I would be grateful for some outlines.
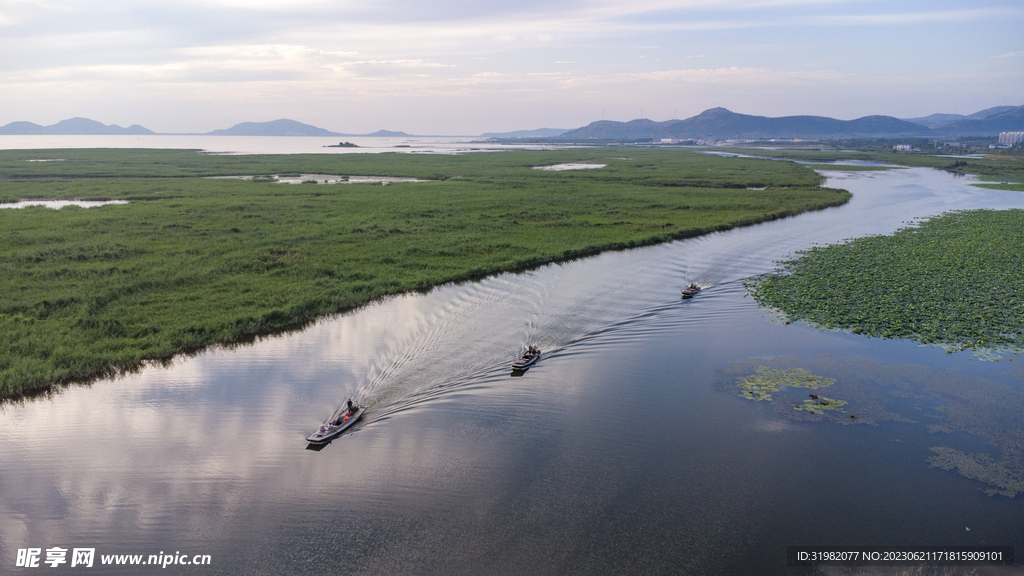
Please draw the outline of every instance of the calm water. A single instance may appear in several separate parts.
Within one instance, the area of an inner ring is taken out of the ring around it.
[[[17,209],[33,206],[41,206],[56,209],[60,209],[66,206],[76,206],[86,208],[115,204],[125,204],[128,202],[122,200],[100,201],[94,201],[72,200],[67,201],[61,200],[22,200],[14,202],[0,202],[0,209],[8,208]]]
[[[0,135],[0,149],[125,148],[188,149],[198,149],[221,154],[295,154],[304,153],[333,154],[394,152],[411,153],[461,153],[473,151],[492,151],[516,149],[554,149],[560,146],[544,145],[506,145],[475,141],[479,137],[395,137],[391,138],[335,137],[266,137],[187,135],[142,135],[136,136],[116,135],[32,135],[28,136]],[[342,141],[354,142],[358,147],[327,148]]]
[[[925,168],[884,172],[830,173],[830,185],[853,191],[853,201],[842,207],[685,241],[591,258],[390,299],[299,331],[233,349],[214,350],[115,380],[66,389],[54,397],[3,408],[0,424],[0,573],[36,573],[35,569],[13,569],[18,548],[96,547],[97,561],[88,573],[295,574],[780,574],[788,545],[1012,545],[1024,556],[1024,497],[987,496],[984,483],[927,465],[932,445],[1000,455],[991,437],[956,430],[961,389],[998,389],[1010,403],[1024,398],[1024,355],[993,362],[900,341],[887,341],[781,323],[744,296],[741,279],[773,269],[773,261],[817,243],[893,231],[911,219],[954,209],[1024,207],[1024,194],[970,188],[965,180]],[[806,391],[780,392],[777,404],[740,399],[734,381],[760,365],[801,367],[837,379],[828,396],[847,399],[858,420],[807,416],[788,407],[806,398]],[[320,451],[307,450],[304,437],[351,395],[369,408],[358,428]],[[99,566],[101,554],[210,554],[213,565],[189,569]],[[529,343],[546,351],[540,362],[520,378],[505,367]],[[679,289],[692,280],[706,287],[696,299],[680,301]]]

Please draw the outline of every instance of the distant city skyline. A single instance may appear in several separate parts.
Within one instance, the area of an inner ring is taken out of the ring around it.
[[[910,119],[935,113],[969,114],[995,106],[1024,104],[1024,5],[1015,0],[962,3],[949,0],[896,2],[824,0],[578,0],[554,4],[532,0],[511,3],[481,0],[348,2],[312,0],[208,0],[204,2],[55,1],[0,1],[0,125],[23,120],[47,126],[75,116],[123,126],[137,123],[157,132],[206,132],[248,121],[259,122],[287,118],[342,133],[368,133],[383,129],[410,133],[463,135],[543,128],[577,128],[596,120],[683,119],[719,105],[739,113],[773,117],[806,114],[850,120],[875,113]]]

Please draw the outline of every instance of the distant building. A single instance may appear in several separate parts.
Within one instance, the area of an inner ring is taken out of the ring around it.
[[[896,151],[907,151],[905,152],[914,151],[918,151],[920,149],[914,148],[910,145],[903,144],[901,145],[896,145],[892,147]]]
[[[1024,132],[1001,132],[999,135],[998,144],[1007,147],[1012,147],[1019,143],[1024,142]]]

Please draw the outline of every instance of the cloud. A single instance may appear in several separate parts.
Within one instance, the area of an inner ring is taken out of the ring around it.
[[[843,14],[807,17],[802,19],[803,23],[808,24],[849,26],[876,25],[897,25],[936,22],[960,22],[970,20],[1020,17],[1024,14],[1024,10],[1016,9],[994,9],[985,8],[981,9],[954,10],[950,11],[935,11],[908,13],[858,14]]]
[[[931,71],[972,75],[1024,54],[1011,42],[1024,14],[1024,5],[997,0],[958,6],[951,0],[891,4],[830,0],[575,0],[553,3],[546,0],[382,0],[372,3],[349,0],[43,0],[0,0],[0,79],[5,107],[0,115],[20,115],[55,103],[105,102],[98,94],[108,91],[144,110],[158,93],[164,101],[204,98],[226,109],[265,106],[272,111],[282,101],[363,99],[382,111],[385,102],[412,111],[435,94],[439,103],[448,95],[464,96],[449,114],[425,114],[431,118],[454,118],[476,97],[482,110],[501,94],[530,94],[532,110],[576,110],[585,98],[599,111],[607,102],[636,100],[639,90],[629,83],[665,89],[669,94],[641,98],[679,98],[683,87],[688,98],[746,98],[761,103],[780,85],[813,93],[817,84],[876,86],[881,102],[889,98],[882,86],[928,82],[930,96],[958,93],[961,87]],[[1019,91],[1019,81],[1004,76],[985,79],[987,91],[1005,99]],[[934,42],[940,25],[944,34],[956,26],[956,42]],[[765,89],[738,94],[733,86],[759,86]],[[84,107],[74,115],[95,114]]]
[[[196,46],[172,51],[164,62],[142,63],[106,63],[66,66],[37,67],[33,69],[0,73],[0,80],[7,82],[81,82],[91,80],[98,83],[119,82],[136,85],[148,82],[207,82],[233,84],[240,82],[292,81],[347,81],[360,78],[373,78],[410,72],[454,68],[454,65],[417,58],[357,58],[360,54],[355,51],[323,50],[301,45],[283,44],[258,45]]]
[[[616,77],[619,81],[645,80],[662,82],[749,84],[813,84],[827,81],[834,82],[844,79],[844,75],[833,72],[791,72],[749,67],[732,66],[714,69],[682,69],[622,74]]]

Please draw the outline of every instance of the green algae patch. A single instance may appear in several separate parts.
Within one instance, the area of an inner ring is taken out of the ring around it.
[[[836,380],[813,374],[805,369],[799,368],[781,369],[768,366],[757,366],[755,370],[755,374],[738,379],[737,386],[743,391],[741,395],[746,398],[758,401],[773,401],[771,394],[787,387],[814,389],[830,386]]]
[[[800,406],[794,405],[794,410],[802,410],[814,414],[823,415],[825,411],[831,411],[833,410],[845,413],[845,411],[840,408],[848,404],[846,401],[836,400],[820,396],[813,396],[805,401]]]
[[[931,466],[949,471],[955,469],[960,475],[970,479],[979,481],[994,487],[982,490],[990,496],[1001,495],[1013,498],[1019,493],[1024,493],[1024,477],[1019,468],[1013,469],[1004,461],[999,461],[986,454],[970,454],[948,447],[939,446],[929,449],[934,453],[928,460]]]
[[[784,314],[787,321],[800,321],[827,329],[838,329],[875,337],[915,340],[925,344],[940,346],[950,352],[969,349],[979,352],[1024,350],[1024,219],[1024,209],[959,211],[922,221],[918,226],[906,227],[889,236],[873,236],[798,252],[798,258],[781,262],[776,273],[759,276],[744,283],[759,305],[776,309]]]
[[[774,417],[795,422],[829,422],[847,425],[855,424],[901,426],[899,435],[910,434],[918,438],[922,458],[936,468],[952,471],[979,483],[979,488],[990,496],[1013,497],[1024,492],[1024,375],[1024,366],[1018,355],[1007,359],[1000,370],[990,369],[990,377],[973,376],[956,367],[940,370],[924,365],[907,363],[890,364],[876,359],[857,356],[838,357],[829,355],[813,356],[794,355],[774,358],[750,358],[733,364],[719,372],[717,388],[723,391],[735,391],[737,384],[756,385],[771,398],[763,398],[774,411]],[[808,374],[828,374],[837,383],[830,389],[841,393],[842,401],[823,396],[815,389],[803,399],[790,393],[801,389],[797,386],[787,389],[785,375],[792,381]],[[992,455],[962,451],[965,445],[928,448],[937,441],[936,434],[943,435],[941,442],[950,444],[970,438],[970,445],[976,446],[978,439],[992,448]],[[743,390],[740,395],[749,399],[759,399]]]
[[[835,379],[816,375],[803,368],[794,368],[784,369],[767,366],[759,366],[755,368],[755,374],[740,378],[736,385],[742,390],[741,397],[757,401],[773,401],[771,394],[787,387],[815,390],[819,388],[830,386],[835,383]],[[849,403],[812,394],[800,405],[791,404],[794,409],[817,415],[823,415],[825,411],[833,411],[846,412],[839,408]]]

